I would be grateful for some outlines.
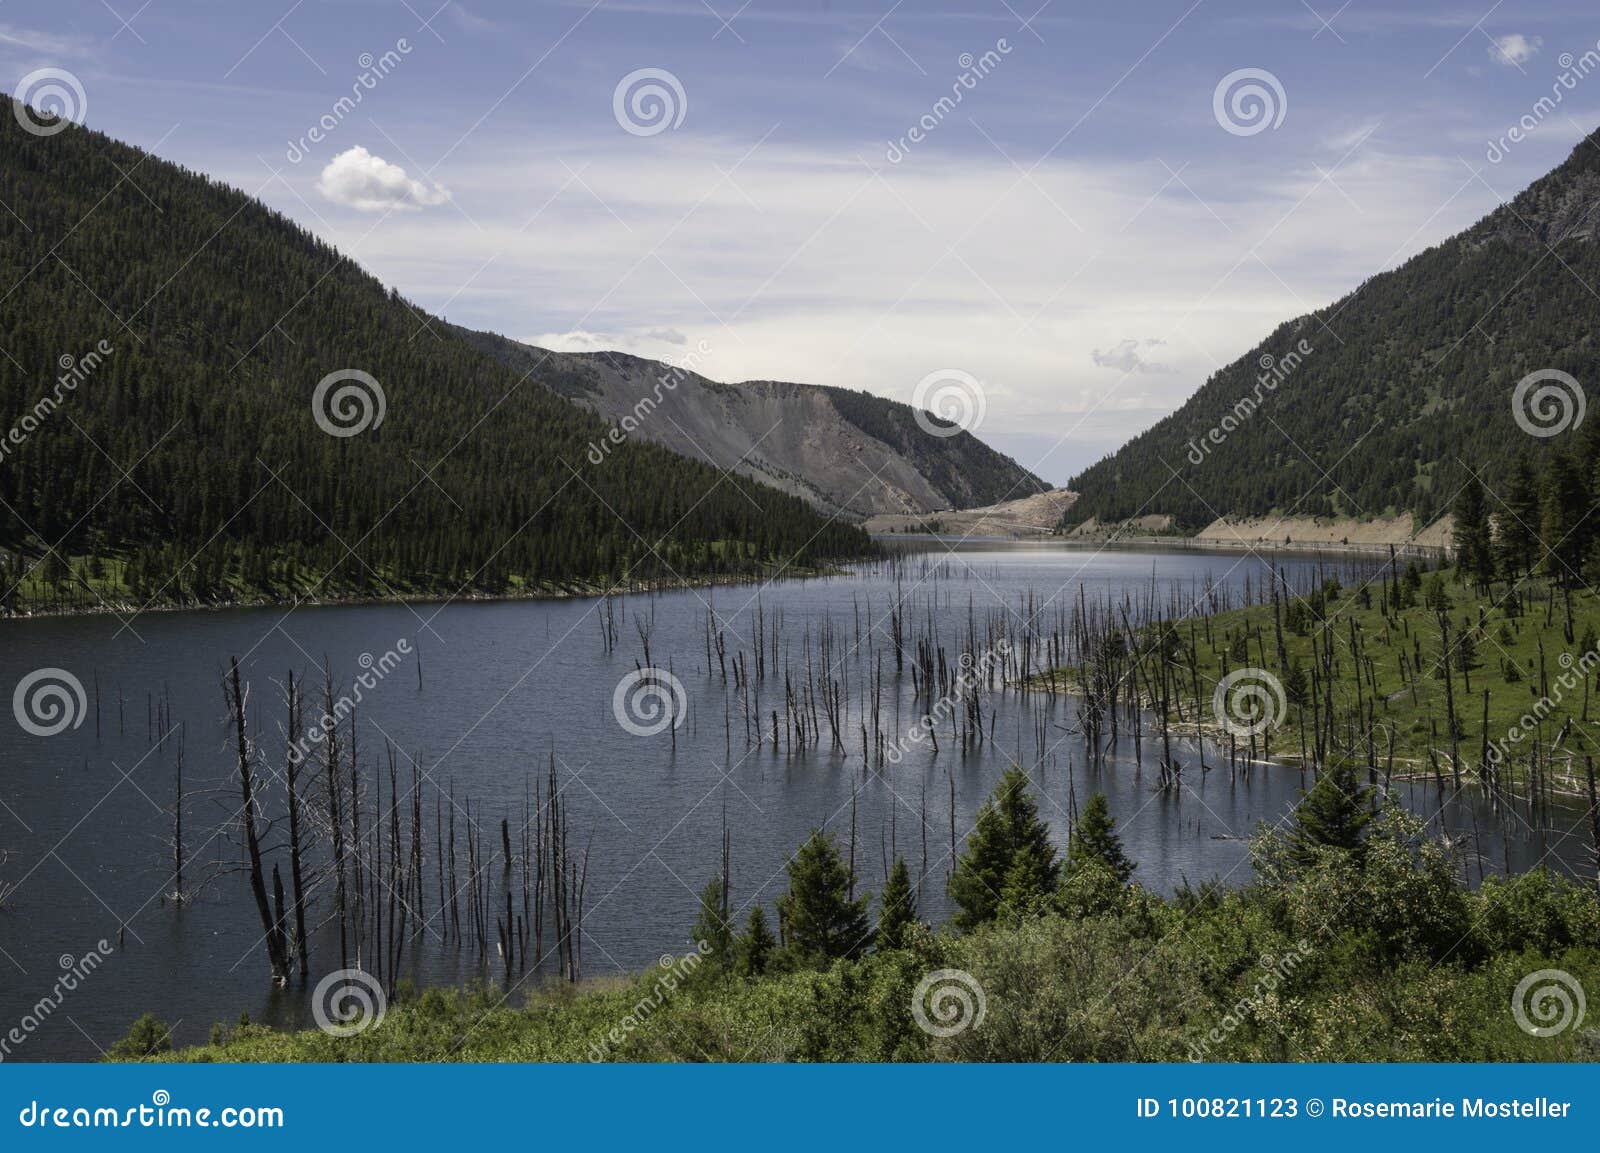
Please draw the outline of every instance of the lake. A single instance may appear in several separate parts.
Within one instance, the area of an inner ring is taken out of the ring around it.
[[[912,687],[919,639],[954,669],[964,647],[981,657],[999,638],[1066,633],[1076,604],[1178,605],[1261,587],[1268,565],[1256,556],[975,543],[953,552],[938,544],[832,577],[618,598],[243,609],[143,614],[127,627],[115,615],[0,621],[0,688],[34,692],[64,672],[84,687],[81,711],[68,683],[66,725],[47,711],[0,722],[0,949],[0,1036],[49,993],[64,969],[107,940],[112,953],[6,1054],[6,1060],[94,1059],[147,1010],[174,1024],[177,1043],[203,1041],[213,1023],[241,1016],[286,1026],[310,1021],[304,989],[272,989],[239,835],[237,771],[222,675],[235,655],[249,690],[247,727],[259,743],[263,851],[288,880],[283,683],[290,671],[316,691],[305,718],[318,718],[324,667],[343,694],[365,673],[356,720],[366,813],[390,817],[389,752],[397,763],[407,826],[412,772],[422,779],[422,915],[409,923],[401,970],[421,984],[503,978],[490,924],[488,958],[444,930],[437,846],[452,812],[460,841],[475,822],[489,863],[489,918],[504,908],[500,821],[509,820],[516,854],[528,796],[554,765],[575,861],[588,852],[582,930],[583,976],[646,968],[663,953],[687,951],[700,888],[720,869],[726,829],[735,920],[783,892],[787,857],[819,825],[851,844],[864,887],[877,891],[894,850],[923,872],[921,916],[944,921],[952,821],[958,842],[1002,770],[1014,761],[1029,768],[1058,841],[1065,841],[1068,812],[1105,790],[1142,884],[1162,890],[1218,876],[1235,885],[1249,879],[1246,838],[1260,821],[1281,821],[1305,784],[1298,768],[1272,765],[1233,774],[1221,749],[1208,749],[1205,775],[1192,742],[1179,742],[1183,786],[1161,792],[1150,741],[1139,764],[1126,730],[1114,754],[1087,759],[1073,698],[994,687],[978,694],[982,739],[953,740],[972,712],[940,720],[935,740],[906,738],[931,701]],[[1446,799],[1441,818],[1452,833],[1475,835],[1483,867],[1576,866],[1584,859],[1583,833],[1536,834],[1513,818],[1511,831],[1471,792]],[[309,742],[306,824],[313,979],[340,966],[317,745]],[[1303,584],[1321,571],[1357,581],[1374,572],[1371,560],[1283,556],[1275,563]],[[180,743],[188,902],[171,902],[173,814]],[[1430,784],[1402,785],[1409,803],[1440,825],[1440,796]],[[551,980],[550,957],[511,981]],[[898,672],[892,633],[898,617],[906,650]],[[649,663],[667,674],[637,684],[636,668]],[[821,701],[805,685],[838,687]],[[156,739],[162,711],[173,731]]]

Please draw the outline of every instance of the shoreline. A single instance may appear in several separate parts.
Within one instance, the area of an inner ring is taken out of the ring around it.
[[[525,601],[560,601],[613,596],[633,596],[701,588],[732,587],[792,580],[806,580],[843,575],[847,570],[836,565],[822,568],[792,567],[778,576],[732,575],[674,578],[609,586],[584,586],[578,581],[567,587],[490,594],[479,591],[455,594],[425,593],[418,594],[240,598],[199,604],[160,603],[143,606],[113,600],[81,607],[0,611],[0,622],[129,615],[135,617],[149,614],[208,613],[267,608],[400,606],[428,604],[475,603],[483,604]]]
[[[1438,771],[1430,771],[1428,762],[1417,755],[1387,757],[1389,768],[1374,764],[1366,767],[1383,775],[1385,784],[1419,784],[1485,791],[1485,783],[1477,773],[1463,773],[1459,787],[1454,785],[1451,773],[1441,765]],[[1218,758],[1209,764],[1202,756],[1198,766],[1205,775],[1229,764],[1229,731],[1213,718],[1196,725],[1192,718],[1168,721],[1173,740],[1193,749],[1199,739],[1218,752]],[[1314,760],[1305,749],[1292,748],[1286,751],[1264,744],[1259,755],[1237,754],[1239,765],[1291,769],[1304,773],[1308,767],[1316,772]],[[1068,670],[1061,669],[1052,684],[1049,674],[1041,673],[1021,681],[1009,682],[1023,690],[1082,699],[1085,692]],[[1552,775],[1546,782],[1551,796],[1582,806],[1589,798],[1574,776]],[[1143,740],[1159,739],[1161,729],[1157,702],[1139,693]],[[1142,719],[1149,714],[1147,725]]]
[[[68,608],[33,608],[0,612],[0,623],[31,620],[102,616],[141,616],[152,613],[215,612],[257,608],[354,607],[385,605],[551,601],[646,594],[723,586],[732,587],[794,579],[801,580],[844,575],[848,570],[840,562],[824,567],[791,568],[779,576],[734,574],[662,579],[609,587],[576,581],[565,586],[495,593],[409,593],[397,595],[341,595],[294,597],[252,596],[194,604],[164,602],[144,606],[118,600]],[[873,534],[872,541],[883,544],[934,542],[947,546],[967,544],[1042,545],[1073,551],[1113,550],[1139,552],[1176,551],[1227,554],[1251,553],[1313,557],[1330,555],[1389,557],[1389,543],[1254,542],[1205,539],[1195,536],[1076,536],[1059,533],[1044,535],[960,535],[891,532]],[[1449,555],[1446,547],[1413,544],[1393,545],[1395,558],[1444,559]]]
[[[1196,536],[1110,536],[1074,535],[1058,533],[1037,536],[967,535],[955,536],[930,533],[883,533],[872,535],[875,542],[933,541],[945,544],[1047,544],[1074,550],[1118,549],[1132,551],[1180,551],[1318,556],[1327,554],[1388,557],[1390,545],[1386,543],[1260,542],[1209,539]],[[1393,545],[1395,558],[1423,559],[1445,559],[1449,552],[1447,547],[1408,543]]]

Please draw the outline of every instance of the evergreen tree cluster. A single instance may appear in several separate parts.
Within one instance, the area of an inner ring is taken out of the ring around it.
[[[1423,525],[1447,511],[1454,495],[1475,468],[1494,491],[1504,491],[1520,450],[1549,451],[1562,437],[1533,438],[1518,423],[1512,405],[1518,383],[1536,370],[1568,372],[1593,394],[1600,385],[1600,347],[1593,332],[1594,297],[1588,286],[1600,279],[1600,245],[1591,226],[1600,205],[1600,137],[1598,133],[1579,143],[1566,162],[1469,230],[1366,282],[1339,301],[1280,326],[1259,346],[1213,375],[1180,409],[1068,483],[1081,494],[1066,520],[1112,522],[1150,511],[1174,514],[1180,527],[1193,531],[1221,515],[1373,516],[1410,510]],[[1282,365],[1305,341],[1311,349],[1269,389],[1258,384],[1265,364]],[[1559,427],[1558,405],[1550,404],[1541,428]],[[1226,429],[1219,444],[1209,434]],[[1176,469],[1185,483],[1170,483]]]
[[[1117,907],[1138,866],[1124,848],[1105,793],[1094,793],[1073,823],[1064,860],[1059,858],[1025,772],[1016,765],[1006,771],[981,807],[949,882],[949,894],[958,907],[952,923],[967,934],[997,922],[1011,922],[1050,914],[1097,915]],[[744,932],[735,936],[729,908],[729,889],[721,875],[712,878],[703,889],[691,939],[715,963],[712,973],[757,976],[769,971],[826,968],[837,961],[911,947],[918,920],[917,894],[904,858],[898,855],[887,876],[875,928],[871,918],[871,893],[856,894],[856,877],[829,833],[816,829],[786,865],[790,888],[777,902],[779,936],[774,939],[761,904],[752,906]],[[1361,864],[1367,829],[1376,816],[1375,788],[1361,783],[1353,767],[1347,764],[1326,770],[1302,796],[1287,832],[1273,839],[1271,853],[1284,864],[1273,872],[1302,873],[1332,855]]]
[[[1566,590],[1593,583],[1600,574],[1600,425],[1600,418],[1585,421],[1573,435],[1547,453],[1541,470],[1527,454],[1515,458],[1501,487],[1491,490],[1472,476],[1461,488],[1450,510],[1454,517],[1453,548],[1461,577],[1486,594],[1496,579],[1514,583],[1539,572]]]
[[[0,349],[0,556],[11,589],[21,568],[50,583],[86,586],[107,580],[120,598],[205,601],[242,595],[411,591],[492,592],[590,582],[666,580],[861,554],[871,546],[859,529],[827,521],[798,499],[641,442],[608,443],[608,426],[542,386],[539,366],[519,373],[485,355],[293,222],[218,182],[76,126],[39,138],[0,120],[0,257]],[[313,393],[328,374],[352,368],[371,375],[384,393],[384,417],[355,436],[329,436],[313,417]]]

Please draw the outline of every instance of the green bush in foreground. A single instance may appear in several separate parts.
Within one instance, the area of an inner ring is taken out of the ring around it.
[[[515,1007],[494,986],[397,996],[379,1026],[343,1040],[314,1031],[286,1034],[247,1024],[214,1033],[212,1044],[147,1059],[197,1061],[966,1061],[1511,1061],[1600,1059],[1600,1031],[1570,1013],[1555,1036],[1535,1037],[1520,1024],[1512,1002],[1521,982],[1544,969],[1561,971],[1522,992],[1523,1021],[1550,1026],[1537,992],[1557,980],[1600,990],[1600,894],[1544,871],[1488,882],[1476,893],[1460,884],[1458,862],[1403,809],[1385,805],[1368,824],[1359,851],[1261,833],[1252,846],[1257,879],[1237,891],[1210,884],[1165,898],[1119,880],[1115,867],[1081,855],[1044,902],[1006,903],[964,936],[911,922],[897,927],[899,946],[803,966],[727,966],[690,956],[670,971],[532,991]],[[939,996],[957,981],[966,1004]]]

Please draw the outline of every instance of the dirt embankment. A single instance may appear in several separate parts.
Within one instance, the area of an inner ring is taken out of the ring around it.
[[[1067,535],[1072,539],[1085,540],[1125,540],[1142,537],[1173,536],[1175,529],[1175,518],[1167,514],[1147,514],[1117,522],[1101,522],[1092,516],[1075,526]]]
[[[958,537],[994,537],[1025,539],[1053,535],[1062,517],[1077,499],[1077,493],[1061,490],[1053,490],[980,508],[915,515],[887,514],[870,517],[862,524],[866,530],[874,534],[925,533]]]
[[[1397,517],[1362,520],[1347,518],[1283,517],[1221,517],[1194,535],[1195,542],[1220,546],[1297,548],[1311,546],[1360,550],[1383,550],[1392,545],[1399,549],[1442,550],[1449,547],[1454,519],[1447,515],[1427,525],[1419,525],[1409,513]]]
[[[1288,550],[1314,549],[1318,551],[1386,552],[1392,545],[1398,552],[1439,553],[1450,547],[1454,519],[1447,515],[1427,524],[1419,524],[1411,514],[1365,520],[1300,516],[1220,517],[1191,536],[1181,534],[1172,515],[1152,513],[1121,522],[1103,523],[1091,518],[1066,531],[1063,539],[1087,542],[1159,543],[1215,549]],[[869,517],[862,526],[874,534],[931,534],[940,536],[1033,539],[1057,535],[1062,517],[1079,498],[1076,492],[1056,490],[986,507],[921,515],[883,514]]]

